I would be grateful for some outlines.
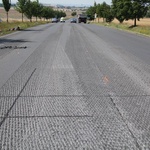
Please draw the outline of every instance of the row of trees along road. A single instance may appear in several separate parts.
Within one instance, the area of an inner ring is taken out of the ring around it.
[[[89,7],[89,8],[86,13],[91,18],[89,19],[94,20],[95,16],[94,16],[96,13],[98,18],[103,18],[104,21],[109,22],[113,21],[114,17],[115,18],[121,23],[123,23],[124,20],[128,20],[130,19],[134,20],[134,25],[132,26],[136,26],[136,21],[138,20],[139,22],[140,18],[141,18],[145,17],[149,11],[148,11],[150,8],[150,0],[112,0],[112,5],[109,5],[104,2],[101,4],[96,4],[96,2],[95,1],[94,6]]]
[[[15,6],[15,10],[22,14],[22,21],[23,23],[24,14],[30,21],[31,23],[32,21],[32,17],[36,17],[36,22],[38,17],[39,18],[42,19],[42,18],[46,19],[46,20],[54,17],[58,18],[62,17],[66,17],[66,13],[62,11],[57,11],[53,10],[53,8],[41,5],[38,0],[34,1],[28,0],[18,0],[18,1]],[[3,1],[3,5],[7,15],[7,23],[8,21],[8,13],[11,7],[11,5],[10,0],[1,0]]]

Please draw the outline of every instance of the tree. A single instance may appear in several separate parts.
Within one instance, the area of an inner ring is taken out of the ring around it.
[[[56,10],[54,12],[54,16],[52,17],[58,18],[56,19],[61,18],[61,16],[60,11]]]
[[[120,1],[116,0],[112,0],[112,12],[115,18],[121,23],[125,20],[128,20],[130,18],[131,14],[131,0],[118,0]]]
[[[148,18],[150,18],[150,7],[149,5],[148,10],[146,16]]]
[[[39,3],[38,10],[38,16],[41,20],[42,17],[43,9],[44,6],[43,5]]]
[[[30,22],[32,22],[33,10],[33,6],[31,1],[29,0],[27,0],[25,10],[25,15],[29,20],[30,18]]]
[[[103,18],[103,22],[105,20],[107,22],[111,22],[113,19],[114,18],[112,13],[111,10],[110,4],[109,6],[107,3],[103,2],[99,7],[100,7],[99,10],[99,12],[98,12],[101,16]]]
[[[136,20],[141,20],[139,19],[145,17],[146,13],[147,13],[149,4],[150,4],[150,0],[112,0],[112,4],[113,12],[115,16],[120,22],[121,23],[125,20],[133,19],[134,21],[134,26],[136,26]]]
[[[108,5],[106,11],[106,17],[105,15],[106,19],[106,22],[110,22],[109,23],[113,21],[114,20],[114,16],[112,12],[112,9],[110,5]]]
[[[24,14],[26,10],[26,6],[27,0],[18,0],[17,4],[16,2],[15,10],[16,10],[22,14],[22,23],[23,21]]]
[[[101,18],[102,16],[102,9],[101,4],[98,4],[96,8],[96,12],[98,16],[98,18]]]
[[[40,17],[41,9],[41,7],[38,1],[38,0],[37,1],[33,1],[32,4],[32,10],[33,16],[37,17],[36,18],[36,22],[37,20],[37,18]]]
[[[54,11],[54,17],[57,18],[66,17],[66,13],[62,11],[56,11],[58,10]]]
[[[88,17],[89,18],[91,18],[88,20],[94,20],[95,17],[94,16],[96,12],[96,8],[92,6],[87,9],[86,13]]]
[[[2,0],[4,8],[6,12],[7,18],[7,23],[8,21],[8,13],[11,7],[11,2],[10,4],[9,0]]]
[[[42,12],[42,17],[47,20],[54,17],[55,13],[54,15],[54,10],[52,8],[44,6]]]
[[[148,6],[150,5],[150,0],[131,0],[132,5],[131,10],[132,8],[130,19],[133,19],[134,21],[134,26],[136,26],[136,20],[138,20],[139,22],[140,18],[146,17],[145,16],[148,10]]]
[[[76,12],[72,12],[71,14],[72,16],[76,16],[78,14]]]
[[[66,13],[62,11],[60,11],[60,13],[62,17],[66,17]]]

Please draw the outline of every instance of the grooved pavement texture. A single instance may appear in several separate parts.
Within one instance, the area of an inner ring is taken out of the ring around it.
[[[150,150],[150,90],[149,86],[150,80],[150,70],[147,64],[137,57],[129,53],[111,46],[103,39],[98,35],[99,31],[95,34],[85,26],[91,26],[65,23],[61,24],[48,25],[32,28],[32,30],[17,33],[11,37],[6,37],[2,40],[4,45],[11,45],[12,41],[15,46],[26,46],[28,50],[33,50],[26,58],[22,64],[14,71],[10,77],[0,89],[0,149],[3,150]],[[16,49],[8,53],[2,52],[3,48],[0,53],[2,59],[7,58],[12,53],[21,55],[25,51]],[[23,37],[19,44],[14,41]]]

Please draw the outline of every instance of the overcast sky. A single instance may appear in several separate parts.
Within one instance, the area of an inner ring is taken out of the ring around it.
[[[94,0],[39,0],[40,3],[45,4],[55,4],[70,5],[88,5],[93,6],[94,2]],[[95,0],[97,4],[98,3],[103,3],[104,1],[108,4],[110,5],[112,0]],[[12,3],[15,3],[19,0],[11,0]],[[2,0],[0,0],[0,3],[2,3]]]

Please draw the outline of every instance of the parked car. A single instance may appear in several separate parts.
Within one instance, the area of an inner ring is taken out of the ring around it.
[[[77,19],[76,18],[72,18],[70,21],[70,23],[77,23]]]
[[[52,23],[57,23],[58,21],[58,19],[56,18],[52,18]]]

